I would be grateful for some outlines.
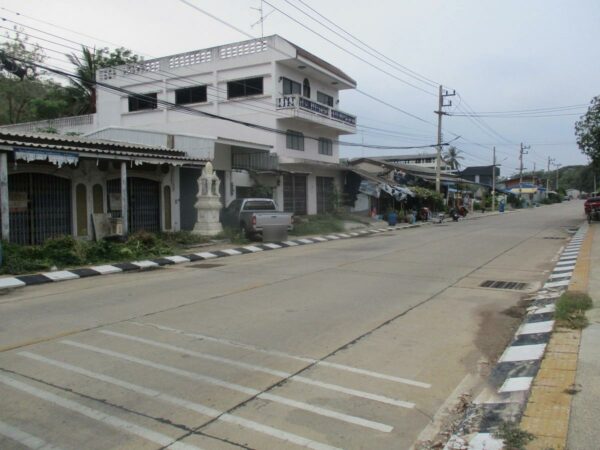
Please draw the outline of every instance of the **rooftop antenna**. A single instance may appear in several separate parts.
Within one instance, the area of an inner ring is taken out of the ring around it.
[[[271,10],[268,14],[264,14],[264,9],[263,0],[260,0],[260,4],[259,8],[253,7],[250,8],[258,12],[260,16],[260,19],[256,22],[251,25],[251,28],[253,28],[260,23],[261,27],[261,41],[264,40],[264,22],[267,17],[275,11],[275,9]]]

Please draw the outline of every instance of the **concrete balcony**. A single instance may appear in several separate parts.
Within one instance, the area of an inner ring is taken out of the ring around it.
[[[313,101],[298,95],[287,95],[276,99],[276,109],[281,112],[287,114],[287,118],[293,118],[303,120],[335,129],[342,134],[352,134],[356,133],[356,116],[351,115],[322,104]]]

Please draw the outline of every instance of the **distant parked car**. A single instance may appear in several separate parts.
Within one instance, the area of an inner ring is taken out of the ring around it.
[[[239,227],[246,236],[253,236],[261,233],[265,227],[272,226],[287,226],[288,231],[291,231],[293,227],[293,213],[279,211],[274,200],[267,198],[248,198],[246,199],[237,199],[231,202],[222,212],[221,220],[224,225],[234,228]]]

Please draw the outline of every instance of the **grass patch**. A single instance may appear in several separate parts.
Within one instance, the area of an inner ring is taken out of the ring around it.
[[[294,228],[289,234],[296,236],[341,232],[344,231],[343,219],[334,215],[324,214],[322,215],[307,216],[296,219],[299,221],[294,224]]]
[[[501,439],[504,445],[503,449],[510,450],[525,450],[528,443],[529,443],[535,439],[534,435],[524,430],[520,429],[518,425],[510,422],[505,422],[500,425],[499,429],[492,435],[497,439]]]
[[[58,268],[75,267],[93,264],[128,261],[153,258],[162,256],[178,254],[187,246],[209,242],[207,237],[199,236],[183,231],[175,233],[163,233],[157,234],[145,232],[138,232],[130,235],[125,242],[118,242],[110,240],[92,241],[77,240],[71,236],[65,236],[53,239],[48,239],[43,245],[33,246],[25,246],[3,242],[3,263],[0,267],[0,274],[19,274],[50,270],[54,267]]]
[[[566,292],[557,300],[556,305],[555,318],[559,325],[573,329],[583,329],[590,323],[585,315],[585,311],[591,308],[593,305],[592,299],[586,293],[580,292]]]

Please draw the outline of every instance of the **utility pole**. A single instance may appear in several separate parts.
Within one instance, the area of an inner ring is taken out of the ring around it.
[[[546,197],[548,197],[548,193],[550,189],[550,165],[556,160],[552,159],[554,158],[548,157],[547,169],[546,178]]]
[[[493,150],[493,164],[492,185],[492,211],[495,211],[495,203],[496,191],[495,193],[496,185],[496,150],[494,145]]]
[[[520,163],[519,174],[520,172],[519,193],[519,200],[521,200],[522,194],[523,172],[523,155],[525,154],[529,154],[525,150],[530,148],[530,146],[524,146],[522,142],[520,145],[519,159]]]
[[[559,168],[563,165],[561,164],[555,164],[556,170],[556,191],[558,195],[559,181]]]
[[[433,112],[438,115],[437,140],[437,146],[436,169],[436,192],[440,194],[441,188],[441,166],[442,144],[442,116],[448,114],[443,111],[444,107],[452,106],[452,102],[450,100],[446,105],[443,98],[457,95],[454,89],[452,93],[443,90],[443,86],[441,84],[439,87],[438,102],[438,110]]]

